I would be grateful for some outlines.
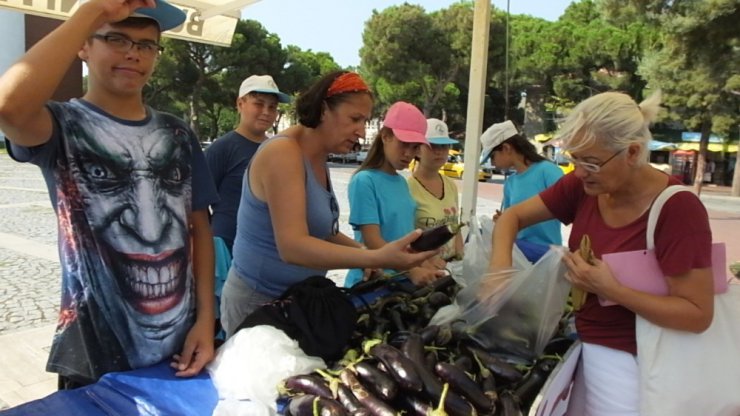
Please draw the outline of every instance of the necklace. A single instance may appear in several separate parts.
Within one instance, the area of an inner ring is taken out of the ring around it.
[[[445,196],[445,190],[444,181],[441,176],[441,174],[438,174],[438,176],[442,185],[442,189],[441,196],[437,196],[435,193],[428,189],[425,185],[418,177],[414,176],[413,176],[416,181],[429,193],[436,198],[440,200],[443,200]]]

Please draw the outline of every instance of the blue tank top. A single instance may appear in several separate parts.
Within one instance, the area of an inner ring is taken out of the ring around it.
[[[286,263],[281,259],[277,248],[270,214],[267,204],[254,196],[249,185],[249,163],[242,186],[242,194],[237,215],[237,228],[233,251],[233,266],[237,275],[254,290],[262,294],[277,298],[290,286],[312,275],[326,275],[327,270],[315,269]],[[339,217],[339,211],[327,168],[328,191],[319,183],[314,175],[308,160],[304,160],[307,223],[310,236],[324,240],[331,237]],[[271,141],[281,137],[274,137],[263,143],[262,148]]]

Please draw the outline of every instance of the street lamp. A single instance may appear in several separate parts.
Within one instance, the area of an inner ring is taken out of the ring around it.
[[[523,111],[523,116],[522,127],[523,131],[526,125],[527,119],[527,93],[523,90],[520,95],[521,96],[521,100],[519,106]]]

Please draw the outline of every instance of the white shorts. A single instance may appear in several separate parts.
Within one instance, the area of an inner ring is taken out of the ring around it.
[[[572,392],[567,414],[571,416],[639,416],[639,372],[636,356],[626,352],[594,344],[583,343],[581,355]]]

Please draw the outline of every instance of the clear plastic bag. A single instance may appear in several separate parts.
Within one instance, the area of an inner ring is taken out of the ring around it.
[[[471,217],[468,236],[464,248],[464,257],[462,263],[462,273],[452,273],[454,280],[462,287],[451,304],[439,309],[429,323],[439,325],[461,319],[461,311],[477,300],[477,292],[479,288],[481,278],[486,276],[492,250],[492,236],[494,224],[490,216],[482,216],[478,217]],[[512,256],[514,267],[522,269],[532,265],[518,248],[514,246]]]
[[[470,299],[458,299],[463,305],[460,318],[466,322],[466,332],[475,340],[488,349],[510,354],[522,358],[533,359],[540,355],[556,330],[565,308],[570,285],[564,277],[565,267],[561,261],[566,249],[562,247],[553,246],[538,262],[533,265],[505,270],[483,276],[476,285],[465,289]]]

